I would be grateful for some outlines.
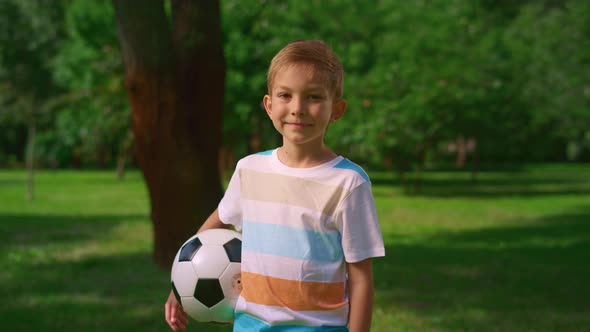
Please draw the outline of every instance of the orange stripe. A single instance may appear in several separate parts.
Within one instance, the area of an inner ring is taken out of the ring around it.
[[[243,288],[241,295],[246,301],[253,303],[272,306],[282,306],[298,311],[322,311],[335,309],[348,304],[344,299],[345,291],[345,286],[344,282],[334,282],[330,283],[297,281],[271,277],[242,271],[241,276]]]

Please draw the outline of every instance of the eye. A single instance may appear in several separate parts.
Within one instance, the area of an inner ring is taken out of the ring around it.
[[[278,97],[283,99],[287,99],[291,98],[291,95],[288,93],[281,92],[277,94]]]
[[[322,100],[324,97],[322,95],[318,94],[311,94],[307,96],[307,99],[312,100]]]

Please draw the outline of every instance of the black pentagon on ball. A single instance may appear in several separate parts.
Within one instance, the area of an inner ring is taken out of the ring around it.
[[[179,294],[173,282],[171,284],[172,290],[176,299],[179,304],[181,304],[181,299]]]
[[[188,242],[181,248],[178,261],[180,262],[185,261],[191,261],[194,256],[198,250],[202,245],[202,244],[198,237],[194,238]]]
[[[224,294],[220,283],[218,279],[199,279],[195,288],[194,297],[200,302],[209,308],[215,305],[224,299]]]
[[[235,238],[223,245],[224,248],[231,263],[232,262],[240,262],[241,264],[241,248],[242,242],[239,238]]]

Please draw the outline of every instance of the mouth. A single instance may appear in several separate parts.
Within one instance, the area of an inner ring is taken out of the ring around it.
[[[302,128],[309,127],[312,125],[310,124],[305,123],[291,122],[285,122],[284,124],[288,126],[291,126],[297,128]]]

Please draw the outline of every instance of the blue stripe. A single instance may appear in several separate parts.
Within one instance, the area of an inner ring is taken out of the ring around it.
[[[351,170],[356,172],[363,177],[366,181],[370,181],[368,176],[366,172],[359,166],[347,159],[343,159],[343,160],[334,166],[334,168],[345,169]]]
[[[336,231],[324,233],[317,232],[310,230],[298,229],[283,225],[270,224],[248,221],[244,221],[243,228],[243,238],[242,245],[244,250],[273,255],[307,260],[320,261],[327,261],[331,262],[343,260],[343,252],[341,246],[341,239],[340,234]]]
[[[315,326],[293,325],[280,325],[272,326],[251,316],[246,314],[236,313],[235,315],[233,332],[306,332],[349,332],[348,328],[345,326]]]
[[[268,150],[256,153],[256,155],[271,155],[273,151],[272,149],[270,150]]]

